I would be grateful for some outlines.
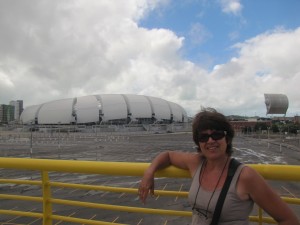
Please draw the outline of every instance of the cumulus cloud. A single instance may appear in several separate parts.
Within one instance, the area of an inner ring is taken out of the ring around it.
[[[240,4],[240,0],[220,0],[220,2],[222,9],[223,12],[229,14],[239,15],[243,7],[241,3]]]
[[[79,96],[113,93],[138,94],[160,97],[181,104],[191,116],[203,106],[214,107],[228,114],[252,115],[266,113],[263,93],[282,93],[287,95],[290,101],[289,113],[300,113],[300,101],[297,96],[297,85],[300,79],[299,66],[300,28],[293,30],[278,29],[264,33],[233,46],[237,53],[235,57],[221,65],[216,65],[214,70],[208,71],[200,66],[185,59],[180,55],[186,37],[177,36],[173,31],[165,29],[147,29],[139,26],[139,21],[152,10],[166,3],[166,1],[151,1],[129,0],[123,5],[117,1],[105,0],[50,1],[44,0],[18,1],[0,1],[0,27],[1,31],[0,48],[0,103],[7,104],[10,100],[23,99],[25,106],[40,104],[47,101]],[[238,12],[242,7],[232,6],[232,12]],[[227,1],[229,3],[240,3],[237,1]]]
[[[292,116],[300,111],[300,103],[297,92],[298,88],[296,84],[300,82],[300,67],[299,62],[300,54],[297,49],[300,45],[300,28],[293,30],[276,30],[265,33],[234,46],[238,51],[239,56],[226,64],[217,66],[215,70],[210,75],[215,78],[212,81],[219,79],[220,89],[219,94],[223,96],[223,101],[232,99],[233,103],[223,107],[229,109],[236,104],[242,109],[235,109],[235,112],[245,110],[245,114],[250,111],[254,112],[256,110],[261,113],[264,111],[264,93],[282,93],[288,96],[290,103],[289,112]],[[229,90],[227,95],[223,93],[224,89]]]
[[[170,31],[156,30],[148,31],[137,26],[137,22],[147,11],[156,6],[158,1],[127,1],[125,5],[112,1],[89,1],[89,5],[84,1],[32,1],[28,2],[10,1],[1,1],[0,24],[2,35],[0,45],[0,71],[16,83],[12,92],[18,90],[20,96],[11,96],[19,98],[25,98],[28,103],[53,99],[62,96],[69,97],[79,94],[85,94],[105,91],[107,85],[113,85],[116,80],[140,58],[144,58],[143,55],[152,54],[161,58],[172,55],[178,46],[167,47],[182,40],[171,34],[164,36]],[[28,89],[28,85],[35,88]],[[6,83],[0,84],[7,87]],[[155,56],[156,61],[160,59]],[[15,72],[9,68],[14,68]]]

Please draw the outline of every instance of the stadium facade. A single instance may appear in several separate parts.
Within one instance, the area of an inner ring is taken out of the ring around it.
[[[186,111],[179,105],[160,98],[142,95],[126,94],[99,94],[58,100],[44,103],[43,104],[30,106],[25,108],[20,117],[21,123],[26,124],[52,125],[59,124],[128,124],[132,123],[145,124],[160,123],[187,122],[188,119]]]

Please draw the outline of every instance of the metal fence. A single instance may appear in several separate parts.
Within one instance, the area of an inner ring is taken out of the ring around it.
[[[40,207],[33,212],[10,209],[3,209],[0,205],[0,214],[5,215],[12,215],[40,219],[44,225],[48,225],[53,224],[53,221],[60,221],[84,224],[125,224],[123,223],[109,222],[101,220],[86,219],[80,218],[70,215],[66,216],[57,214],[52,205],[60,205],[99,209],[103,209],[111,211],[121,211],[131,213],[156,214],[163,215],[185,217],[189,217],[192,215],[191,211],[185,210],[171,210],[152,208],[127,206],[123,206],[115,204],[103,204],[99,203],[64,199],[52,197],[54,188],[64,188],[90,190],[106,192],[117,192],[137,195],[137,188],[116,187],[101,185],[95,185],[75,183],[70,183],[65,180],[61,182],[53,181],[49,175],[51,172],[66,174],[78,173],[83,174],[100,174],[110,176],[133,176],[142,177],[144,170],[150,165],[148,163],[111,162],[63,160],[33,159],[23,158],[0,158],[0,168],[24,171],[37,171],[41,174],[40,179],[9,179],[11,178],[0,179],[0,184],[8,184],[32,186],[39,186],[41,189],[41,196],[28,196],[21,194],[0,194],[0,199],[4,199],[39,203]],[[258,171],[265,179],[274,180],[300,182],[300,166],[282,165],[266,165],[255,164],[249,165]],[[190,178],[189,172],[173,167],[169,167],[156,173],[156,177],[183,178]],[[275,223],[274,219],[264,216],[262,209],[258,209],[257,215],[250,216],[249,220],[259,224],[266,223]],[[186,198],[188,193],[184,191],[176,191],[156,190],[154,195],[165,196],[173,196]],[[296,197],[292,198],[282,197],[289,204],[300,205],[300,199]]]

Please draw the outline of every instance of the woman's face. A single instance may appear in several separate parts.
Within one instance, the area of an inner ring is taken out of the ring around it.
[[[227,144],[226,137],[226,133],[225,131],[213,130],[206,130],[199,133],[199,146],[201,150],[201,151],[206,158],[212,158],[210,159],[218,158],[218,157],[226,155]]]

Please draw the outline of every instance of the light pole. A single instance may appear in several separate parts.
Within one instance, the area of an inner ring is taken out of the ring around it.
[[[31,123],[30,129],[31,133],[30,144],[30,158],[32,158],[32,154],[33,152],[32,148],[33,136],[32,131],[33,127],[32,126],[32,121]]]
[[[59,123],[59,127],[58,140],[58,149],[59,155],[58,155],[60,159],[60,124],[61,124],[59,121],[58,125]]]
[[[270,128],[272,127],[267,127],[267,133],[268,131],[267,135],[268,141],[267,140],[268,146],[268,150],[270,146],[269,136],[270,138]]]

